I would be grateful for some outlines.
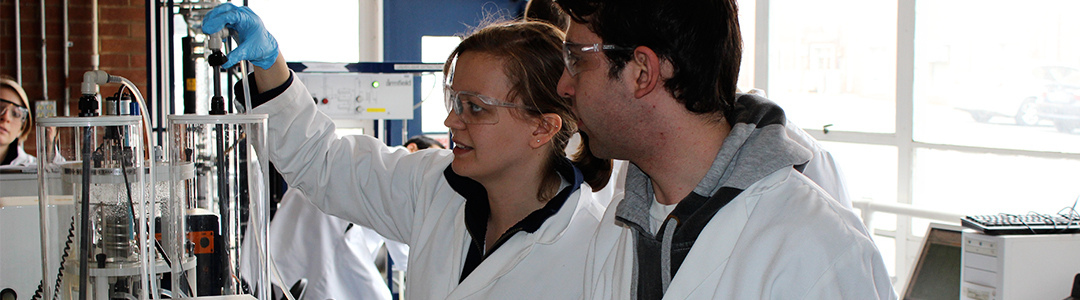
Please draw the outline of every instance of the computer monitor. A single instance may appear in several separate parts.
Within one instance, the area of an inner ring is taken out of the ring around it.
[[[924,238],[915,267],[914,267],[902,298],[906,300],[928,300],[947,299],[954,300],[959,298],[961,286],[962,250],[962,240],[961,227],[947,224],[931,223]]]

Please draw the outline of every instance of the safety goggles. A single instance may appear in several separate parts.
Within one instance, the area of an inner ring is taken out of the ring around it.
[[[29,113],[28,109],[19,105],[14,102],[4,99],[0,99],[0,115],[6,115],[8,119],[16,120],[25,121]]]
[[[585,59],[585,54],[592,53],[598,53],[602,51],[616,50],[617,51],[629,51],[634,49],[632,48],[624,47],[608,44],[592,43],[594,44],[580,44],[568,42],[563,42],[563,53],[564,63],[572,78],[582,72],[596,68],[598,61],[594,60]]]
[[[455,113],[465,124],[495,124],[499,122],[499,113],[495,110],[499,107],[512,108],[517,108],[539,112],[536,108],[519,104],[506,102],[487,96],[478,93],[466,91],[453,91],[450,86],[444,86],[445,104],[448,112]]]

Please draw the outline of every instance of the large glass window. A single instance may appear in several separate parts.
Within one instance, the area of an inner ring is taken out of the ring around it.
[[[446,133],[449,129],[443,124],[447,114],[443,92],[443,74],[439,72],[422,75],[421,88],[422,102],[421,106],[422,114],[422,130],[425,134],[436,133]],[[423,36],[421,44],[422,50],[422,60],[426,63],[444,63],[462,39],[456,36]]]
[[[829,0],[813,1],[791,0],[772,0],[770,5],[769,50],[769,97],[783,106],[791,120],[805,128],[822,128],[827,125],[836,130],[868,132],[893,132],[895,120],[896,27],[897,5],[895,1]]]
[[[290,4],[266,0],[250,0],[249,5],[260,17],[268,31],[272,33],[278,42],[279,48],[288,61],[331,62],[359,62],[359,2],[355,0],[312,0]],[[311,20],[312,16],[317,16],[318,20]]]
[[[860,199],[884,202],[896,202],[897,183],[897,148],[893,146],[886,146],[832,142],[822,142],[822,147],[828,149],[846,177],[849,195],[853,199]]]
[[[1080,18],[1074,18],[1080,2],[1064,0],[1037,0],[1020,3],[1000,0],[918,0],[914,1],[798,0],[755,0],[769,4],[768,52],[758,49],[756,55],[768,55],[768,97],[783,106],[791,120],[815,134],[832,153],[845,172],[853,200],[909,203],[918,209],[927,209],[961,215],[994,214],[1056,213],[1078,199],[1080,136],[1080,41]],[[913,250],[931,220],[876,213],[872,230],[893,276],[909,276]],[[913,74],[913,82],[898,78],[896,74]],[[838,134],[820,134],[825,125]],[[899,31],[915,38],[898,40]],[[907,280],[898,278],[899,289]]]
[[[854,201],[897,202],[897,148],[893,146],[887,146],[833,142],[821,142],[822,147],[829,150],[844,176],[846,181],[849,197]],[[896,220],[893,215],[881,214],[874,217],[872,227],[889,230],[895,230]]]
[[[755,34],[756,26],[755,22],[756,16],[756,3],[753,1],[738,1],[738,15],[740,26],[740,31],[743,41],[743,53],[741,59],[740,71],[738,81],[738,88],[744,91],[754,88],[761,88],[754,86],[755,47],[756,39]]]
[[[1080,1],[1037,0],[1020,3],[1000,0],[951,0],[947,1],[917,1],[915,55],[915,140],[929,143],[1042,151],[1080,153],[1080,136],[1074,129],[1080,128],[1080,41],[1080,21],[1075,12],[1080,11]],[[1016,170],[1000,169],[1006,174],[1024,174]]]
[[[963,153],[954,151],[919,149],[916,153],[914,173],[914,192],[911,204],[921,207],[970,215],[1003,213],[1024,214],[1029,212],[1056,213],[1064,207],[1071,206],[1080,194],[1077,184],[1080,180],[1080,161],[1065,159],[1054,159],[1009,155]]]

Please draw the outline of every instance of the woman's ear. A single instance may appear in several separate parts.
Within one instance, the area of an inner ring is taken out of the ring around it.
[[[537,126],[532,135],[533,139],[531,143],[534,148],[538,148],[548,143],[560,130],[562,126],[562,119],[558,114],[552,113],[546,113],[541,115],[540,121]]]

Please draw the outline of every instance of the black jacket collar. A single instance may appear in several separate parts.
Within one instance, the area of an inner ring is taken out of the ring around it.
[[[18,156],[19,152],[18,146],[19,142],[18,138],[14,139],[8,146],[8,150],[5,157],[0,158],[0,165],[8,165],[12,163]]]

